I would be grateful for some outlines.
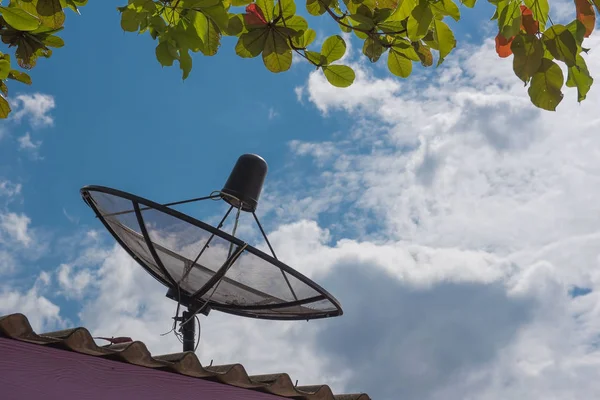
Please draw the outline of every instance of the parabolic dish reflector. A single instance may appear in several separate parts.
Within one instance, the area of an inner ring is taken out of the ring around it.
[[[185,297],[200,305],[207,304],[211,309],[237,315],[264,319],[287,320],[305,320],[343,315],[341,306],[335,298],[317,284],[297,271],[262,251],[223,231],[171,208],[125,192],[101,186],[87,186],[80,190],[83,198],[122,247],[148,272],[156,279],[175,292],[180,300]],[[210,240],[209,246],[202,250]]]

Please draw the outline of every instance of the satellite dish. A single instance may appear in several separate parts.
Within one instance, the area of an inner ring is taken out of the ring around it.
[[[174,325],[179,322],[185,351],[194,350],[194,317],[199,313],[207,315],[212,310],[248,317],[275,320],[308,320],[343,315],[340,303],[322,287],[278,259],[255,213],[267,170],[266,160],[256,155],[246,153],[239,158],[223,188],[206,196],[162,205],[135,195],[103,186],[87,186],[81,189],[82,198],[94,211],[96,215],[121,246],[151,275],[169,289],[166,296],[178,302]],[[216,228],[172,208],[177,205],[208,200],[223,201],[230,206]],[[235,236],[241,211],[252,215],[270,251],[271,256]],[[235,218],[231,235],[221,229],[234,210]],[[179,305],[188,307],[179,318]]]

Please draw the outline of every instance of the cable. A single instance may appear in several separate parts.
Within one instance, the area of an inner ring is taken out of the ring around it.
[[[196,344],[194,348],[194,351],[195,353],[198,347],[200,342],[201,330],[201,326],[200,321],[197,315],[195,315],[195,318],[198,325],[198,331],[197,340]]]
[[[210,199],[214,200],[217,196],[221,196],[219,191],[214,191],[208,196],[207,196],[186,200],[167,203],[161,204],[166,207],[175,205],[179,205],[194,202]],[[134,212],[134,210],[128,210],[107,214],[101,215],[103,218],[120,215],[127,214]],[[152,207],[142,207],[139,211],[143,211],[154,208]],[[95,217],[98,218],[98,216]]]

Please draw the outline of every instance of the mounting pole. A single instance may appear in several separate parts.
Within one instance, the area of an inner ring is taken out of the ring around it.
[[[195,346],[195,324],[194,313],[188,310],[183,312],[182,316],[182,320],[185,323],[180,327],[183,338],[183,352],[192,351],[193,353]]]

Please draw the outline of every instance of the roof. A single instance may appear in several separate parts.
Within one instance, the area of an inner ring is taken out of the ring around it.
[[[249,376],[241,364],[202,366],[198,358],[193,352],[189,352],[152,356],[143,342],[135,341],[104,346],[98,346],[89,331],[82,327],[38,334],[34,332],[27,318],[22,314],[18,313],[0,317],[0,336],[23,342],[65,350],[100,358],[108,359],[138,366],[160,370],[246,389],[268,393],[286,398],[308,400],[371,400],[367,394],[348,394],[334,395],[328,385],[295,386],[289,375],[285,373]]]

